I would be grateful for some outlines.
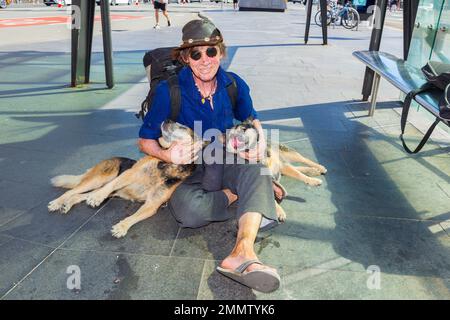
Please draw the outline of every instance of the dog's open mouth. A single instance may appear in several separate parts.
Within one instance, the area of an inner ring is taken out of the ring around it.
[[[233,137],[231,141],[231,146],[234,148],[232,149],[238,150],[240,145],[239,141],[237,137]]]
[[[249,137],[244,134],[232,134],[227,137],[228,142],[227,144],[230,152],[243,151],[247,151],[252,149],[255,148],[258,142],[257,139],[252,139],[252,137]]]
[[[245,149],[246,145],[245,140],[242,136],[236,135],[230,137],[230,145],[232,149],[238,151],[242,151]]]

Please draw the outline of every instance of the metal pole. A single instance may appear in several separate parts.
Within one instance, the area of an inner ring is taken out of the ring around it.
[[[376,4],[375,15],[370,43],[369,48],[370,51],[379,51],[385,19],[387,6],[387,0],[377,0]],[[362,100],[367,101],[371,93],[373,83],[374,73],[370,68],[366,68],[363,85],[362,92],[363,97]]]
[[[320,6],[322,23],[324,21],[326,22],[322,24],[322,30],[323,44],[326,45],[327,43],[327,22],[326,24],[327,18],[327,1],[325,0],[320,0]],[[311,22],[313,1],[312,0],[308,0],[307,4],[306,15],[306,23],[304,41],[306,45],[310,37],[309,36],[310,26]]]
[[[92,50],[93,32],[94,28],[95,8],[95,1],[87,1],[87,22],[86,39],[87,37],[86,44],[86,52],[85,75],[85,83],[89,83],[90,81],[90,76],[91,56]]]
[[[76,82],[77,72],[76,74],[77,67],[78,51],[78,47],[79,29],[75,27],[72,27],[71,32],[71,87],[75,87],[77,85]],[[76,6],[80,7],[80,4],[81,0],[73,0],[72,2],[72,6]],[[76,11],[72,11],[72,21],[75,21],[77,12]]]
[[[320,0],[321,19],[322,23],[322,29],[323,45],[327,45],[327,4],[327,0]]]
[[[78,6],[78,13],[76,9],[72,11],[72,15],[80,14],[80,17],[78,18],[79,24],[79,29],[75,28],[72,28],[72,40],[71,38],[72,43],[71,48],[72,48],[71,59],[71,85],[74,87],[81,83],[85,83],[87,75],[86,76],[87,64],[87,49],[89,45],[88,42],[88,30],[87,26],[89,26],[88,1],[74,0],[72,6]],[[76,16],[72,17],[77,20]]]
[[[312,6],[312,4],[313,0],[308,0],[307,3],[307,7],[306,12],[307,14],[306,19],[305,34],[304,39],[304,43],[307,44],[309,37],[309,32],[311,20]]]
[[[103,38],[104,60],[105,64],[106,84],[110,89],[114,86],[113,71],[112,45],[111,34],[111,30],[109,8],[109,0],[101,0],[100,5],[101,3],[101,10],[102,32]]]
[[[403,31],[404,35],[403,42],[403,56],[404,60],[407,60],[410,45],[415,24],[415,21],[418,9],[419,1],[417,0],[411,0],[409,1],[405,1],[403,5],[404,5],[403,10]]]

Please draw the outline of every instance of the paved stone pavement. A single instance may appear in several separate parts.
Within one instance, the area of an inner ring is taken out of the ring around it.
[[[321,46],[319,27],[312,26],[309,45],[303,45],[305,15],[303,7],[290,5],[287,13],[237,12],[208,4],[192,4],[187,8],[172,6],[179,22],[172,28],[113,31],[116,88],[105,90],[100,37],[95,36],[91,85],[74,89],[67,87],[70,77],[70,57],[67,40],[52,40],[38,43],[30,50],[13,45],[0,47],[0,166],[0,298],[5,299],[450,299],[450,155],[445,133],[438,134],[418,156],[407,156],[399,142],[399,92],[382,82],[379,106],[373,118],[367,117],[367,105],[359,101],[364,68],[351,55],[351,51],[368,48],[370,30],[349,31],[340,28],[330,29],[328,46]],[[281,288],[270,295],[255,292],[219,275],[214,269],[233,247],[236,233],[234,221],[215,223],[200,229],[180,229],[165,207],[157,215],[133,227],[124,239],[114,239],[110,233],[111,226],[137,209],[139,205],[117,199],[106,201],[99,210],[78,204],[68,215],[48,214],[46,205],[64,191],[50,187],[49,179],[57,174],[81,172],[99,160],[115,155],[139,158],[135,140],[140,124],[133,115],[148,88],[141,62],[144,52],[151,48],[178,44],[182,25],[198,11],[212,18],[222,31],[227,41],[228,56],[223,66],[241,75],[250,85],[254,104],[266,129],[278,129],[282,142],[326,166],[329,170],[321,187],[308,187],[287,177],[282,180],[290,194],[283,204],[288,216],[287,223],[257,236],[256,252],[262,261],[277,268],[282,278]],[[401,56],[402,31],[387,27],[384,33],[382,49]],[[81,290],[67,289],[69,266],[77,266],[81,272]],[[419,140],[421,122],[408,125],[408,139],[413,143]]]

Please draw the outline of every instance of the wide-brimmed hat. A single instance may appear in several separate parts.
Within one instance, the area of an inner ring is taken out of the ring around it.
[[[182,32],[182,39],[183,43],[176,50],[181,50],[187,48],[196,46],[211,45],[215,45],[223,41],[221,33],[211,21],[206,19],[197,19],[189,22],[183,27]]]

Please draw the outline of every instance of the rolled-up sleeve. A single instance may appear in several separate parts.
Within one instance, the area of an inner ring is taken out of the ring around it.
[[[165,120],[169,118],[170,112],[170,101],[169,90],[167,82],[163,80],[156,89],[155,96],[153,97],[153,101],[149,111],[144,118],[144,122],[140,129],[139,133],[139,137],[145,139],[158,139],[161,135],[161,123]]]
[[[245,82],[245,81],[236,74],[232,73],[233,76],[236,82],[237,88],[237,96],[236,107],[234,112],[234,116],[237,120],[242,121],[246,120],[247,118],[251,116],[255,119],[257,119],[257,113],[253,107],[253,103],[250,94],[250,90],[249,86]]]

